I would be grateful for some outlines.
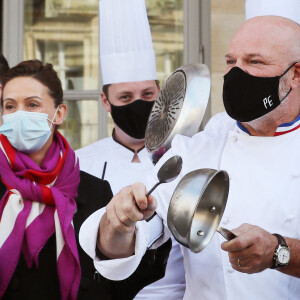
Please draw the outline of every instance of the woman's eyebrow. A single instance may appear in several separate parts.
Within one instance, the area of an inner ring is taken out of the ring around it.
[[[38,96],[28,96],[30,97],[26,97],[25,100],[28,100],[33,98],[37,99],[36,98],[42,101],[44,100],[40,97]]]
[[[2,100],[4,101],[3,102],[11,100],[12,101],[17,101],[15,99],[11,98],[6,98]]]

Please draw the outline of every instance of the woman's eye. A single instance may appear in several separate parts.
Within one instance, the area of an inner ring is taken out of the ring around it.
[[[7,110],[11,110],[15,107],[12,105],[11,105],[7,104],[9,105],[5,105],[5,109]]]
[[[30,109],[31,108],[38,107],[38,105],[36,103],[32,102],[30,103],[29,104]]]

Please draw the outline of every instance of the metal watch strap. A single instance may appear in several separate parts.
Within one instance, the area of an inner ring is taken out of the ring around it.
[[[282,246],[284,246],[288,248],[288,246],[285,239],[284,238],[284,237],[276,233],[272,234],[277,238],[278,242],[278,244],[276,248],[275,247],[274,255],[271,267],[269,268],[274,269],[275,269],[279,267],[281,266],[279,265],[278,265],[276,260],[275,257],[275,253],[277,252],[279,245]]]

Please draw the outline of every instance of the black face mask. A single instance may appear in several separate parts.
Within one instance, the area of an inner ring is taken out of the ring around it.
[[[154,101],[147,101],[139,99],[129,104],[120,106],[116,106],[111,104],[111,115],[114,121],[120,129],[124,131],[128,136],[138,139],[143,139],[145,136],[145,132],[147,124],[148,119],[151,112]]]
[[[226,111],[230,117],[240,122],[248,122],[263,116],[276,108],[287,96],[291,92],[291,88],[282,99],[279,99],[279,82],[281,77],[288,72],[290,68],[294,66],[295,63],[287,69],[282,75],[273,77],[258,77],[248,74],[238,67],[234,67],[224,76],[223,93],[223,101]]]

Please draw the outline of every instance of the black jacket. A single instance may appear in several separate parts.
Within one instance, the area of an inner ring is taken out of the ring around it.
[[[108,182],[99,179],[82,171],[80,173],[80,182],[77,200],[77,210],[74,216],[73,220],[81,267],[81,280],[77,300],[130,300],[145,286],[163,277],[165,273],[166,264],[171,248],[171,242],[170,240],[158,249],[154,250],[148,250],[138,268],[132,276],[125,280],[119,281],[111,281],[104,278],[95,270],[92,259],[83,251],[78,242],[78,235],[80,227],[86,218],[95,211],[105,206],[113,196]],[[55,234],[48,241],[39,254],[39,266],[29,269],[22,254],[16,269],[9,285],[2,299],[5,300],[60,300],[60,295],[59,282],[57,274],[56,249]],[[0,200],[7,188],[1,182],[0,187]]]

